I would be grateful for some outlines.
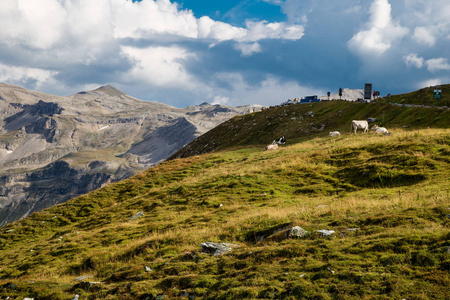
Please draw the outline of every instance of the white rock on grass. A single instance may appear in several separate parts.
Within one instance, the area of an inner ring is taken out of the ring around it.
[[[323,235],[321,236],[329,236],[335,233],[335,231],[333,230],[319,230],[317,231]]]
[[[144,215],[143,211],[141,211],[137,213],[131,217],[128,221],[129,222],[138,218],[142,216],[144,216]]]
[[[300,238],[306,236],[308,233],[309,232],[299,226],[294,226],[287,232],[287,236],[290,238]]]

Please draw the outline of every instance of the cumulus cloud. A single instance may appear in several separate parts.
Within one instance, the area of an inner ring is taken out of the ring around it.
[[[428,71],[432,72],[445,71],[449,71],[450,69],[450,65],[447,58],[433,58],[435,59],[430,59],[426,61],[426,66]]]
[[[249,56],[255,53],[261,52],[262,50],[260,44],[256,43],[240,43],[235,45],[235,48],[241,51],[243,57],[244,56]]]
[[[441,71],[449,71],[450,69],[450,65],[447,58],[434,58],[426,60],[422,57],[418,57],[418,55],[414,53],[402,57],[405,63],[408,67],[414,67],[420,69],[425,66],[428,71],[433,73]]]
[[[370,14],[371,14],[369,22],[365,25],[366,29],[359,32],[353,36],[351,40],[348,41],[348,46],[351,51],[363,56],[370,55],[380,56],[381,55],[391,48],[392,44],[403,37],[408,33],[408,29],[399,25],[396,21],[392,19],[391,12],[391,6],[387,0],[374,0],[370,8]]]
[[[408,67],[415,67],[420,69],[421,68],[424,66],[424,58],[420,57],[415,53],[413,53],[406,56],[403,56],[403,59],[405,63]]]
[[[1,43],[13,46],[22,44],[33,48],[46,49],[53,46],[60,41],[63,35],[62,28],[65,22],[66,12],[58,1],[50,0],[28,0],[25,6],[17,1],[2,1],[0,4],[0,23],[2,30],[0,30],[0,39]]]
[[[186,88],[193,88],[194,83],[193,79],[183,66],[182,62],[187,59],[195,59],[195,55],[187,52],[185,49],[175,46],[169,47],[157,47],[137,48],[126,46],[122,47],[122,51],[134,61],[134,66],[130,71],[124,74],[124,80],[134,82],[138,81],[153,86],[160,86]]]
[[[229,105],[230,99],[228,97],[222,96],[214,96],[213,101],[212,100],[211,104],[216,105],[216,104],[223,105]]]
[[[448,77],[446,78],[437,78],[427,79],[423,81],[421,81],[414,87],[418,89],[434,86],[440,85],[444,83],[448,83],[450,79]]]
[[[434,46],[436,42],[436,38],[429,28],[423,27],[416,27],[414,31],[414,33],[413,38],[419,43],[429,46]]]
[[[198,35],[199,38],[206,38],[213,39],[218,41],[235,40],[239,42],[255,42],[264,39],[281,39],[294,40],[301,39],[304,34],[304,27],[301,25],[289,25],[286,23],[278,22],[270,23],[266,21],[255,21],[247,20],[245,23],[247,27],[243,28],[235,27],[225,23],[214,21],[208,17],[201,17],[198,22],[199,26]]]
[[[215,75],[220,78],[220,80],[228,82],[229,88],[221,88],[208,91],[215,102],[225,99],[228,105],[257,104],[266,105],[270,105],[274,103],[280,103],[286,101],[290,98],[298,97],[302,97],[306,95],[321,95],[326,93],[321,90],[306,86],[303,86],[294,81],[288,81],[278,77],[269,74],[265,75],[263,80],[258,85],[252,85],[245,81],[241,74],[235,73],[222,73]]]
[[[242,56],[248,56],[263,51],[258,41],[270,39],[299,40],[304,34],[304,26],[279,22],[272,23],[262,20],[248,20],[242,28],[214,20],[206,16],[197,18],[191,10],[180,8],[177,3],[169,0],[146,0],[135,2],[128,0],[74,0],[70,1],[52,0],[0,1],[0,59],[3,74],[13,73],[8,81],[27,80],[32,76],[35,80],[35,86],[55,75],[61,80],[82,80],[83,74],[90,66],[101,66],[96,70],[106,70],[98,75],[97,81],[111,80],[113,74],[108,71],[108,66],[121,66],[123,70],[117,70],[117,81],[127,78],[143,81],[154,86],[172,86],[179,83],[184,87],[193,86],[193,76],[188,73],[183,64],[186,59],[195,57],[188,49],[180,46],[181,42],[188,40],[200,43],[215,44],[230,41],[235,45],[234,49],[241,52]],[[14,60],[27,62],[29,70],[46,69],[39,75],[35,72],[25,71],[13,61],[6,59],[5,52],[14,53]],[[169,40],[169,45],[153,46]],[[150,48],[144,45],[154,44]],[[22,80],[16,77],[22,74]]]
[[[23,85],[30,81],[37,83],[36,85],[38,88],[42,85],[48,83],[53,80],[52,78],[57,74],[54,72],[42,69],[34,68],[21,67],[5,65],[0,63],[0,82],[10,82],[19,85]]]

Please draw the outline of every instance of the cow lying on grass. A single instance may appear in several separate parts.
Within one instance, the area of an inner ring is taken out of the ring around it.
[[[340,136],[340,132],[338,131],[331,131],[333,132],[329,132],[329,136],[333,137],[337,137]]]
[[[375,133],[373,134],[379,134],[390,135],[390,134],[386,128],[384,127],[379,127],[378,125],[374,125],[371,129],[371,130],[375,130]]]
[[[279,138],[274,140],[272,143],[273,144],[283,144],[283,146],[286,142],[286,140],[284,136],[283,136]]]
[[[266,146],[264,150],[265,151],[270,150],[274,150],[279,148],[278,145],[279,144],[272,144],[267,146]]]

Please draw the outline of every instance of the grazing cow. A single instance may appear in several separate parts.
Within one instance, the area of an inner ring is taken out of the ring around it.
[[[371,129],[371,130],[375,130],[375,133],[373,134],[379,134],[390,135],[390,134],[386,128],[384,127],[379,127],[378,125],[374,125]]]
[[[274,150],[279,148],[278,145],[279,144],[272,144],[267,146],[266,146],[264,150],[265,151],[270,150]]]
[[[340,136],[340,132],[338,131],[331,131],[333,132],[329,132],[329,136],[334,137]]]
[[[286,142],[286,140],[284,136],[280,137],[282,138],[275,139],[272,143],[273,144],[285,144]]]
[[[364,130],[363,131],[363,133],[367,133],[369,129],[368,122],[365,120],[353,120],[351,123],[351,132],[355,134],[356,134],[357,130],[358,129]]]

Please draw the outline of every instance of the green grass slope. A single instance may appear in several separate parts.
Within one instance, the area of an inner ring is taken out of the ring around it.
[[[450,84],[446,84],[435,87],[429,87],[425,88],[412,92],[403,94],[395,95],[388,97],[381,98],[379,101],[392,102],[392,103],[409,104],[421,105],[434,106],[445,106],[450,107]],[[434,89],[440,89],[442,94],[441,95],[441,99],[434,99]]]
[[[288,136],[288,144],[275,151],[262,151],[262,139],[266,144],[289,127],[262,125],[257,122],[258,114],[241,116],[242,121],[255,123],[256,136],[248,136],[245,143],[254,145],[192,157],[168,161],[141,174],[40,212],[0,229],[0,296],[12,299],[69,299],[78,294],[81,299],[203,299],[447,299],[450,294],[450,209],[449,192],[450,162],[450,128],[401,130],[402,123],[398,115],[385,112],[385,123],[399,126],[391,136],[357,135],[344,134],[338,138],[329,138],[322,131],[315,137],[305,132],[305,140],[299,135]],[[346,129],[348,124],[341,124],[339,114],[380,117],[384,107],[365,105],[344,112],[343,102],[329,106],[313,105],[314,117],[302,115],[304,122],[313,122],[306,118],[328,120],[329,127]],[[207,241],[239,244],[230,253],[216,256],[202,252],[199,244]],[[305,237],[293,239],[286,236],[286,228],[300,226],[309,232]],[[412,109],[404,115],[410,126],[415,122],[428,122],[428,118],[419,120]],[[280,116],[270,115],[278,121],[299,115],[284,116],[283,108],[279,108]],[[317,230],[335,230],[331,236],[322,236]],[[145,215],[133,220],[129,218],[141,211]],[[274,132],[266,135],[261,125]],[[433,111],[426,111],[427,116],[435,116]],[[332,116],[324,116],[327,109]]]
[[[406,128],[415,129],[431,127],[440,128],[450,128],[450,110],[432,108],[404,107],[383,103],[361,103],[341,101],[328,101],[310,104],[298,104],[272,108],[259,112],[235,117],[223,123],[199,137],[168,159],[187,157],[220,150],[253,145],[267,145],[277,138],[285,136],[289,143],[302,142],[318,136],[328,136],[329,132],[337,130],[342,134],[349,134],[351,130],[351,120],[363,120],[369,118],[376,118],[378,126],[385,126],[393,134]]]

